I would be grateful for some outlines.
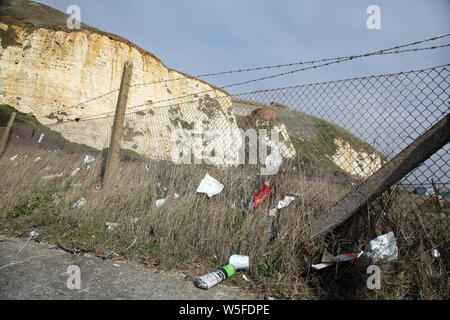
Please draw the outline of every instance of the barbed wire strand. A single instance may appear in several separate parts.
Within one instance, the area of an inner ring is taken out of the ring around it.
[[[329,61],[337,61],[342,62],[364,57],[375,55],[390,54],[397,52],[387,53],[390,51],[402,48],[420,44],[427,42],[434,41],[450,36],[450,34],[446,34],[444,35],[438,36],[427,39],[393,47],[388,49],[385,49],[365,54],[342,57],[330,58],[323,59],[304,62],[297,62],[293,63],[259,67],[243,69],[232,70],[214,73],[208,73],[195,76],[191,76],[196,78],[207,77],[229,74],[256,71],[260,70],[278,68],[306,64],[311,64]],[[57,111],[56,112],[66,111],[102,98],[119,91],[119,89],[114,89],[114,90],[93,98],[78,103]],[[177,81],[190,78],[186,76],[180,78],[163,80],[152,82],[132,85],[129,87],[134,87],[155,84],[173,81]],[[294,70],[293,72],[283,73],[278,75],[274,75],[267,78],[253,80],[252,82],[265,80],[270,78],[277,77],[301,71],[302,70]],[[417,48],[416,51],[425,50],[431,48],[436,49],[450,45],[445,45],[443,46],[436,46],[425,48]],[[54,112],[37,118],[40,119],[52,115]],[[231,85],[234,86],[240,85],[239,83]],[[329,64],[324,64],[324,66]]]
[[[349,78],[338,80],[325,81],[307,84],[290,86],[272,89],[259,90],[247,92],[240,93],[231,95],[233,97],[237,97],[249,94],[268,92],[285,89],[300,88],[313,86],[318,85],[337,83],[348,81],[368,79],[372,78],[389,77],[404,74],[410,74],[417,73],[429,70],[438,68],[449,67],[450,64],[446,64],[433,67],[409,71],[405,72],[401,72],[386,74],[375,75]],[[114,112],[106,112],[79,119],[78,121],[88,121],[111,117]],[[159,106],[152,106],[152,108],[169,108],[175,106],[180,105],[182,103],[173,103],[174,104]],[[196,100],[184,101],[182,104],[192,103],[196,102],[199,99],[194,99]],[[147,105],[146,103],[142,105],[133,107],[127,110],[133,109]],[[68,120],[60,123],[52,124],[54,125],[67,122],[76,121],[74,120]],[[127,112],[127,114],[130,114],[141,111],[146,111],[144,110],[138,110],[140,111]],[[229,95],[222,95],[215,98],[221,98],[226,97]]]
[[[329,62],[324,64],[313,66],[303,68],[286,72],[273,75],[236,83],[217,88],[218,89],[210,89],[182,96],[175,97],[154,102],[148,102],[128,108],[127,110],[132,110],[143,107],[147,105],[152,105],[152,108],[156,106],[154,105],[175,100],[212,92],[225,89],[232,87],[239,86],[255,82],[278,77],[287,75],[299,72],[322,67],[329,65],[343,62],[352,60],[355,58],[348,58],[348,59]],[[408,52],[426,50],[430,50],[442,47],[446,47],[450,46],[450,44],[440,46],[435,46],[426,48],[410,49],[395,51],[396,52],[382,53],[385,54],[394,54]],[[105,112],[97,115],[100,116],[114,113],[116,111]],[[139,110],[144,112],[146,110]],[[169,107],[168,105],[163,107]]]

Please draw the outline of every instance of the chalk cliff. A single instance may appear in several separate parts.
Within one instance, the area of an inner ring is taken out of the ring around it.
[[[172,147],[171,131],[177,128],[184,128],[195,120],[205,121],[204,129],[231,130],[237,129],[236,121],[231,109],[231,101],[227,93],[205,82],[167,67],[155,56],[122,38],[81,24],[81,30],[71,30],[66,27],[67,15],[56,10],[35,2],[23,0],[7,0],[0,6],[0,103],[8,104],[22,112],[32,114],[42,123],[61,133],[66,139],[101,149],[108,146],[108,136],[110,132],[111,116],[115,109],[122,72],[125,61],[133,61],[133,71],[127,112],[137,112],[127,117],[125,147],[145,155],[157,158],[168,158]],[[237,153],[240,141],[235,139],[228,139],[228,152]],[[108,94],[91,102],[90,99],[104,94]],[[184,103],[175,108],[166,106]],[[196,100],[196,105],[186,102]]]

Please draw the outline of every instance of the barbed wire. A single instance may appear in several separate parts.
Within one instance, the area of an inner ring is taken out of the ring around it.
[[[223,89],[246,84],[291,74],[302,71],[315,68],[326,66],[328,65],[376,55],[393,54],[416,51],[431,50],[450,46],[450,44],[439,46],[435,46],[423,48],[419,48],[389,52],[391,51],[399,49],[441,39],[450,36],[450,34],[446,34],[444,35],[438,36],[402,45],[365,54],[342,57],[331,58],[309,61],[298,62],[268,66],[232,70],[214,73],[209,73],[193,76],[195,78],[215,76],[236,73],[255,71],[267,69],[279,68],[304,64],[311,64],[329,61],[333,61],[332,62],[300,69],[251,80],[225,86],[218,89]],[[115,89],[99,96],[98,96],[57,111],[56,112],[60,112],[72,109],[84,104],[86,104],[112,94],[119,91],[119,89]],[[129,87],[135,87],[181,80],[191,78],[191,77],[184,76],[179,78],[163,80],[152,82],[132,85]],[[52,115],[55,112],[39,117],[36,119],[40,119]],[[171,99],[168,99],[168,101],[180,98],[179,96]],[[204,93],[202,92],[191,94],[194,95]],[[165,102],[166,100],[157,102],[155,103]],[[213,89],[210,91],[215,91],[217,89]]]
[[[430,70],[445,67],[450,67],[450,63],[442,65],[426,68],[414,70],[404,72],[400,72],[385,74],[366,76],[356,77],[337,80],[325,81],[318,82],[284,87],[252,91],[239,93],[231,95],[231,97],[237,97],[245,95],[259,93],[268,92],[287,89],[299,88],[303,88],[312,86],[329,84],[338,83],[349,81],[361,80],[374,78],[389,77],[395,76],[403,74],[406,75],[411,74],[418,73]],[[76,121],[88,121],[111,117],[110,116],[116,111],[112,111],[81,118]],[[168,108],[179,105],[181,103],[172,103],[174,104],[159,106],[152,106],[152,108]],[[183,100],[182,104],[194,103],[199,99],[194,99],[196,100],[184,101]],[[134,109],[147,105],[142,103],[142,105],[129,108],[126,110]],[[127,112],[127,114],[130,114],[141,111],[146,111],[144,110],[138,110],[140,111]],[[218,98],[223,98],[229,96],[227,95],[215,97]],[[75,121],[76,120],[68,120],[57,124],[66,122]]]
[[[236,83],[216,88],[218,89],[210,89],[193,93],[187,95],[170,98],[150,103],[148,102],[128,108],[128,110],[132,110],[136,109],[141,108],[148,105],[152,105],[152,108],[155,107],[155,104],[159,104],[165,102],[186,98],[193,96],[209,93],[216,91],[219,89],[223,90],[228,88],[247,84],[260,81],[278,77],[287,75],[299,72],[322,67],[329,65],[343,62],[352,60],[355,58],[348,58],[348,59],[329,62],[324,64],[313,66],[303,68],[282,73],[273,75],[250,80]],[[423,48],[400,50],[382,54],[395,54],[399,53],[416,51],[427,50],[431,50],[437,48],[450,46],[450,43],[442,46],[436,46]],[[100,116],[114,113],[116,111],[105,112],[97,115]],[[145,109],[139,111],[145,111]],[[163,107],[168,107],[167,105]]]
[[[207,73],[194,76],[192,77],[198,78],[223,75],[229,74],[257,71],[278,68],[286,67],[290,67],[298,65],[320,63],[329,61],[340,60],[350,60],[356,58],[373,55],[380,54],[384,52],[395,50],[406,47],[420,44],[441,39],[450,36],[450,33],[445,35],[439,36],[403,45],[396,46],[388,49],[385,49],[374,52],[358,55],[346,56],[331,58],[326,58],[318,60],[305,61],[283,64],[267,66],[248,68],[225,71],[213,73]],[[133,87],[149,85],[168,82],[175,81],[183,80],[189,77],[179,77],[181,78],[170,79],[131,85],[130,87]],[[440,46],[436,46],[437,49]]]

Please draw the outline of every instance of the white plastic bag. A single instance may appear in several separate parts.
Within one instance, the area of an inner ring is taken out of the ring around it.
[[[198,193],[205,193],[210,197],[211,197],[218,194],[223,190],[224,186],[223,184],[222,184],[207,173],[201,182],[196,191]]]
[[[370,241],[369,247],[368,254],[374,262],[381,260],[392,261],[398,259],[398,249],[393,231],[388,233],[380,236]]]
[[[279,201],[277,207],[279,209],[281,209],[288,206],[294,199],[295,201],[295,198],[293,197],[287,196],[286,195],[284,199]]]

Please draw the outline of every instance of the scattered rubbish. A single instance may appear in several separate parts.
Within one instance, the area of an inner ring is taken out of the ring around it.
[[[95,161],[95,158],[91,156],[87,155],[86,155],[84,159],[84,164],[89,164]]]
[[[269,183],[270,182],[266,181],[264,187],[254,194],[254,195],[249,204],[247,211],[247,213],[252,212],[260,205],[262,201],[268,198],[270,194]]]
[[[57,156],[62,154],[62,151],[58,148],[52,151],[56,156],[57,154]]]
[[[277,208],[280,209],[281,209],[288,206],[294,199],[295,201],[295,197],[285,196],[286,197],[282,200],[278,202]]]
[[[110,231],[115,229],[119,224],[118,223],[106,222],[106,226],[108,226],[108,230],[110,230]]]
[[[57,192],[52,195],[52,198],[56,199],[57,198],[63,197],[64,196],[64,192],[60,191]]]
[[[228,278],[235,274],[235,270],[233,266],[230,264],[228,264],[213,272],[207,274],[198,278],[196,282],[197,286],[200,288],[204,289],[208,289],[222,282]]]
[[[179,199],[181,197],[178,193],[174,193],[174,199]]]
[[[80,168],[77,168],[73,170],[71,174],[71,176],[75,176],[80,170]]]
[[[278,208],[274,208],[270,210],[269,213],[269,217],[275,217],[273,218],[277,217],[278,212]]]
[[[74,254],[75,254],[75,251],[73,250],[67,249],[62,246],[59,244],[57,244],[56,247],[62,250],[67,253]]]
[[[140,219],[138,218],[130,218],[130,222],[133,223],[138,223],[136,222]]]
[[[235,255],[230,256],[229,260],[229,264],[231,264],[234,268],[236,271],[248,268],[249,266],[249,258],[248,256],[240,255],[235,254]]]
[[[198,187],[196,191],[198,193],[206,193],[208,196],[210,198],[215,195],[219,194],[223,189],[224,185],[222,184],[214,178],[207,173],[203,179]]]
[[[218,259],[216,254],[213,254],[213,257],[216,261]]]
[[[395,237],[392,231],[388,233],[380,236],[370,241],[368,253],[368,256],[374,261],[384,260],[389,261],[396,260],[398,256],[398,250]]]
[[[92,190],[92,194],[94,197],[95,193],[96,193],[101,189],[98,187],[94,187]]]
[[[251,281],[243,274],[242,276],[245,281]]]
[[[323,253],[321,263],[312,265],[311,267],[317,270],[319,270],[330,266],[338,262],[349,261],[354,260],[359,257],[358,256],[352,253],[348,253],[337,255],[339,256],[334,256],[331,254],[325,249],[324,253]]]
[[[45,134],[41,134],[39,139],[38,142],[39,143],[41,143],[43,141],[44,135]]]
[[[165,204],[166,200],[167,199],[158,199],[160,200],[156,200],[156,207],[159,208],[160,208]]]
[[[42,177],[42,179],[47,180],[53,179],[56,178],[61,177],[64,175],[61,173],[59,174],[51,175]]]
[[[90,168],[90,164],[94,162],[95,160],[95,158],[89,155],[86,155],[84,159],[84,164],[85,164],[87,169],[89,169]]]
[[[126,249],[128,250],[136,243],[137,239],[138,238],[135,238],[131,245]]]
[[[120,267],[120,265],[118,264],[113,264],[114,267]]]
[[[265,225],[268,229],[268,233],[272,233],[273,229],[273,221],[272,219],[268,219],[265,221]]]
[[[114,252],[116,251],[111,251],[111,252],[107,254],[103,257],[103,260],[109,259],[108,258],[112,255],[120,256],[116,253]]]
[[[15,155],[9,159],[12,161],[17,160],[15,159],[19,156],[17,155]]]
[[[29,234],[29,238],[28,239],[21,249],[17,252],[19,253],[26,247],[29,242],[34,236],[38,236],[39,234],[39,233],[35,231],[31,231]]]
[[[146,171],[149,172],[149,164],[147,163],[145,167]]]
[[[47,171],[51,169],[51,167],[47,167],[42,170],[43,171]]]
[[[440,256],[440,254],[438,250],[437,249],[433,249],[431,252],[431,255],[435,258],[441,257]]]
[[[85,198],[82,198],[78,200],[73,206],[73,208],[78,208],[84,206],[86,203],[87,202]]]
[[[34,162],[37,162],[41,160],[41,157],[36,157],[38,158],[35,158]]]

